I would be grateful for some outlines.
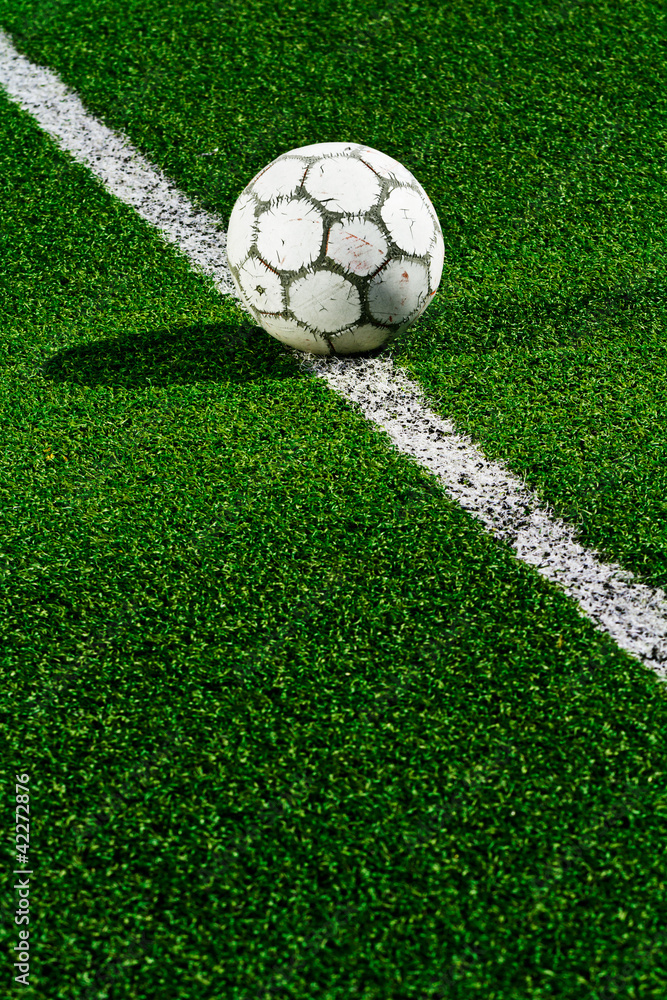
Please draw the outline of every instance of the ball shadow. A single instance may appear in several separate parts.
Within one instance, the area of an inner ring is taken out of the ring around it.
[[[55,383],[68,383],[92,386],[109,385],[131,388],[150,385],[169,386],[210,381],[244,383],[260,379],[303,378],[290,351],[251,323],[237,325],[222,323],[158,328],[153,331],[66,348],[45,359],[38,370],[44,377]]]

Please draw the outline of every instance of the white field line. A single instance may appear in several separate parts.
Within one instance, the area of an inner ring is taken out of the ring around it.
[[[550,514],[523,482],[499,463],[488,461],[480,450],[468,437],[455,431],[453,423],[430,410],[419,387],[396,369],[388,359],[341,359],[319,358],[305,362],[305,366],[323,377],[338,392],[360,407],[365,416],[385,430],[398,450],[413,457],[440,480],[448,494],[485,525],[491,534],[508,544],[520,560],[535,567],[539,573],[561,586],[599,630],[607,632],[619,646],[655,670],[662,679],[667,679],[667,600],[664,591],[639,583],[632,573],[615,564],[603,563],[594,552],[575,542],[575,529]]]
[[[616,564],[607,564],[576,542],[574,529],[551,515],[523,483],[500,464],[487,461],[475,444],[454,430],[453,424],[429,409],[419,387],[394,367],[389,359],[314,359],[302,356],[302,365],[323,379],[387,433],[398,450],[412,457],[439,479],[446,492],[486,526],[495,537],[508,543],[518,558],[564,589],[598,629],[608,633],[618,645],[667,680],[667,598],[663,590],[648,587]],[[0,30],[0,85],[65,150],[88,167],[110,192],[133,208],[187,256],[195,269],[210,276],[221,293],[235,295],[226,259],[226,239],[221,220],[197,208],[120,135],[111,131],[86,112],[79,98],[68,89],[52,71],[36,66],[16,51],[7,35]]]
[[[220,220],[193,205],[162,172],[154,167],[122,136],[112,131],[86,112],[79,97],[66,87],[55,73],[34,64],[17,52],[8,36],[0,28],[0,84],[11,98],[32,116],[60,147],[89,169],[113,195],[135,209],[141,217],[159,229],[164,238],[187,256],[196,269],[211,277],[220,292],[230,294],[233,290],[226,254],[226,233]]]

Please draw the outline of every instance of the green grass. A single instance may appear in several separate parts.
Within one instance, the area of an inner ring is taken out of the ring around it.
[[[377,432],[190,270],[182,259],[55,148],[20,111],[0,103],[0,396],[4,446],[0,479],[0,655],[6,770],[31,773],[33,986],[19,991],[28,1000],[314,1000],[544,1000],[660,1000],[667,987],[664,947],[667,701],[653,677],[584,620],[562,594],[514,559]],[[630,131],[650,85],[659,93],[659,49],[646,32],[654,7],[562,8],[544,21],[520,8],[470,11],[389,4],[345,36],[345,7],[327,8],[325,29],[314,20],[317,5],[285,7],[182,5],[42,5],[0,1],[0,17],[30,54],[61,70],[97,113],[123,128],[188,191],[225,214],[252,172],[285,147],[319,139],[364,138],[417,169],[449,229],[446,282],[436,303],[394,353],[495,457],[505,457],[611,550],[655,581],[664,578],[664,347],[661,299],[660,101],[642,133]],[[509,217],[581,152],[591,99],[605,128],[612,110],[627,164],[653,156],[653,174],[632,173],[630,222],[616,151],[580,157],[566,190],[607,177],[602,210],[588,213],[597,252],[577,253],[575,235],[588,219],[581,202],[538,198],[538,216],[512,236]],[[448,101],[475,101],[477,78],[503,67],[503,91],[484,86],[472,111],[456,111]],[[565,235],[531,260],[548,214]],[[526,152],[541,136],[549,155],[532,167]],[[1,926],[6,955],[17,938],[11,916]],[[328,44],[350,47],[343,61],[326,54]],[[632,16],[636,34],[622,37],[619,24]]]
[[[230,3],[120,2],[0,0],[0,18],[26,53],[56,69],[76,88],[92,111],[126,133],[185,190],[227,219],[237,195],[256,171],[284,150],[311,142],[343,139],[369,142],[405,163],[428,189],[443,223],[447,255],[440,294],[425,318],[398,344],[394,352],[454,420],[492,453],[509,461],[558,513],[579,526],[583,541],[659,586],[667,587],[667,451],[664,386],[667,375],[665,307],[667,252],[667,87],[662,8],[654,2],[511,4],[359,2],[235,0]],[[593,356],[593,384],[563,408],[562,383],[571,376],[570,358]],[[490,382],[461,386],[475,380],[481,356]],[[517,394],[516,370],[535,369]],[[640,409],[634,385],[642,386]]]

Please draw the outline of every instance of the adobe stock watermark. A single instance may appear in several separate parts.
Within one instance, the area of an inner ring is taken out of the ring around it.
[[[28,854],[30,846],[30,798],[28,785],[30,778],[28,773],[15,774],[15,835],[16,863],[19,867],[12,872],[17,877],[14,887],[17,897],[14,921],[18,928],[18,942],[12,946],[17,960],[13,964],[16,970],[15,981],[25,986],[29,986],[30,966],[30,936],[29,932],[30,916],[30,876],[34,873],[29,867],[30,862]]]

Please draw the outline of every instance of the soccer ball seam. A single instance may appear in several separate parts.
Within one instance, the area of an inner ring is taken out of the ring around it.
[[[297,344],[300,329],[332,351],[341,335],[362,331],[369,343],[369,330],[376,329],[386,344],[424,311],[436,292],[444,249],[441,230],[434,207],[418,181],[401,165],[367,147],[347,145],[342,148],[305,155],[296,149],[277,158],[256,175],[238,198],[239,211],[235,218],[246,228],[229,225],[230,269],[242,303],[261,326],[263,318],[280,322],[267,331],[287,343]],[[374,184],[366,186],[354,163],[366,169]],[[265,287],[257,270],[261,266],[273,281]],[[364,206],[359,199],[371,190],[372,202]],[[266,175],[275,167],[273,191]],[[279,266],[281,261],[299,263],[298,267]],[[338,158],[342,164],[338,171],[329,166]],[[376,267],[372,251],[383,256]],[[379,159],[379,170],[373,167],[372,158]],[[384,207],[389,213],[388,222],[381,213]],[[313,239],[317,231],[319,250]],[[312,169],[320,163],[319,175]],[[358,180],[357,190],[349,181]],[[381,275],[390,269],[384,282]]]

